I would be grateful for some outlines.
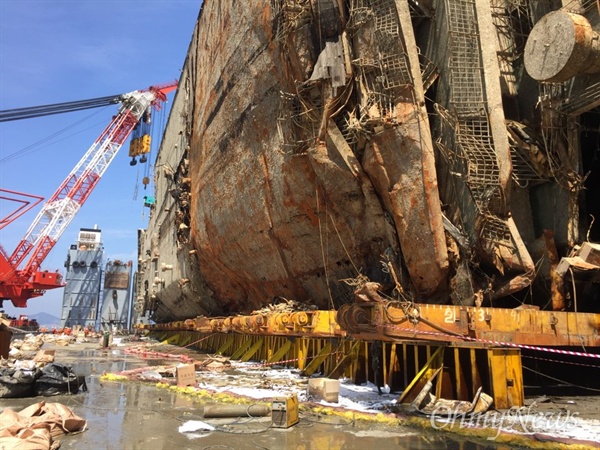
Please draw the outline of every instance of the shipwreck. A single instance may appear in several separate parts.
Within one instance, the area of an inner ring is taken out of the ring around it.
[[[231,2],[203,1],[155,167],[155,197],[147,230],[140,230],[136,308],[158,322],[247,313],[290,298],[309,308],[336,310],[355,301],[355,290],[375,282],[374,295],[426,304],[594,312],[600,309],[597,279],[600,262],[600,184],[598,152],[600,137],[600,52],[597,41],[600,18],[597,1],[461,0],[258,0]]]

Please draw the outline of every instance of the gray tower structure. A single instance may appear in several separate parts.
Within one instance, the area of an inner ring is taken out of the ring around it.
[[[61,315],[61,328],[67,327],[72,328],[77,325],[95,329],[98,312],[100,290],[102,274],[102,263],[103,249],[101,239],[101,230],[97,229],[81,228],[76,244],[71,245],[65,264],[67,270],[65,279],[66,285],[64,290],[63,303]]]
[[[130,325],[129,321],[131,306],[132,265],[132,261],[124,262],[116,260],[109,261],[106,265],[101,313],[100,326],[101,331],[124,330],[128,330]]]

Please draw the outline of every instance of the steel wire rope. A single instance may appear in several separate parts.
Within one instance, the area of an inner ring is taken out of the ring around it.
[[[337,115],[341,113],[346,106],[354,90],[354,82],[350,82],[344,86],[344,90],[339,96],[334,99],[334,104],[332,107],[337,107],[337,109],[331,113],[331,118],[337,117]],[[335,103],[340,103],[342,101],[338,107]],[[345,99],[341,98],[345,95]]]
[[[409,312],[409,309],[414,303],[410,301],[405,301],[392,299],[388,303],[384,305],[384,311],[387,318],[392,324],[399,324],[407,320],[413,323],[419,320],[419,312],[413,313]],[[403,316],[395,316],[389,312],[389,308],[395,306],[393,305],[398,305],[404,314]],[[383,295],[387,297],[384,293]]]
[[[59,136],[69,130],[84,122],[103,111],[107,108],[106,107],[97,111],[79,120],[68,126],[61,129],[42,139],[0,159],[0,164],[4,164],[18,158],[35,152],[54,144],[58,143],[103,124],[103,122],[99,122],[77,132],[68,135],[60,139],[54,141],[50,141],[54,138]]]
[[[574,305],[575,319],[575,325],[577,336],[579,339],[584,353],[587,353],[584,343],[584,339],[579,330],[577,316],[578,315],[577,300],[576,286],[572,266],[569,266],[569,270],[571,277],[572,286],[573,292]]]
[[[534,264],[534,279],[537,277],[540,272],[542,268],[543,263],[547,261],[548,259],[547,254],[543,254]],[[527,297],[522,301],[521,301],[511,294],[510,297],[520,302],[522,306],[526,304]],[[545,310],[551,303],[553,298],[549,298],[548,302],[540,309]],[[532,294],[532,291],[530,286],[529,293]]]
[[[134,202],[137,201],[138,194],[139,178],[140,173],[139,166],[136,171],[136,177],[133,194],[132,199]]]
[[[139,162],[143,162],[142,157],[146,159],[145,167],[143,168],[142,175],[142,182],[145,191],[147,186],[144,182],[146,179],[150,179],[149,175],[151,163],[150,158],[152,154],[152,147],[154,142],[156,138],[155,125],[155,121],[152,117],[150,125],[150,131],[149,135],[151,136],[150,147],[148,153],[143,155]],[[140,169],[138,165],[136,178],[134,187],[133,202],[137,201],[137,197],[139,188],[139,179]],[[144,119],[142,115],[137,126],[141,126],[141,123]],[[143,218],[143,212],[142,215]]]
[[[600,392],[600,389],[593,388],[579,385],[571,383],[568,382],[551,376],[541,372],[537,371],[526,366],[523,366],[523,369],[525,369],[531,372],[536,374],[547,378],[560,383],[567,386],[574,387],[580,389],[587,390],[595,392]]]
[[[334,310],[334,304],[332,295],[331,290],[329,284],[329,277],[327,265],[326,252],[323,242],[323,236],[321,219],[319,199],[319,190],[320,189],[316,188],[316,199],[317,213],[320,244],[325,274],[325,280],[329,296],[329,300],[331,309]],[[330,324],[331,330],[333,325]],[[327,208],[327,202],[325,202],[326,206]]]
[[[420,309],[417,304],[411,301],[405,302],[393,299],[391,299],[388,303],[384,305],[384,311],[390,322],[398,324],[402,322],[400,318],[389,313],[388,308],[393,304],[399,304],[405,315],[406,319],[414,325],[418,324],[418,322],[422,322],[427,325],[443,333],[453,336],[463,338],[465,337],[465,335],[449,330],[421,316]],[[409,308],[413,307],[416,311],[416,313],[403,310],[406,305]],[[390,298],[390,297],[382,293],[385,297]],[[407,329],[405,331],[411,331],[413,330]],[[387,324],[381,324],[385,327]],[[394,322],[395,320],[399,322]]]
[[[150,174],[152,163],[151,159],[152,155],[152,150],[156,145],[157,136],[160,132],[157,130],[156,121],[153,117],[150,124],[150,133],[151,138],[149,150],[147,155],[143,155],[146,157],[146,161],[144,169],[144,177],[150,178]],[[159,121],[160,119],[160,113],[159,115]]]
[[[420,308],[414,301],[406,296],[391,264],[391,261],[386,262],[382,261],[383,266],[382,271],[389,274],[393,277],[396,287],[395,289],[400,297],[400,299],[394,298],[382,292],[377,292],[388,300],[383,306],[383,310],[388,320],[393,324],[399,324],[405,321],[412,323],[413,325],[417,325],[420,320],[429,325],[431,323],[421,317]],[[395,316],[389,312],[389,308],[394,305],[399,305],[399,308],[403,311],[403,316]],[[383,322],[378,325],[385,325]]]
[[[148,178],[148,182],[153,181],[154,177],[155,163],[158,157],[158,153],[162,144],[162,139],[166,126],[165,119],[166,113],[164,108],[158,111],[158,117],[159,123],[156,127],[156,121],[152,119],[151,128],[151,133],[152,138],[151,143],[147,164],[144,170],[144,177]],[[152,155],[152,146],[157,150],[154,160],[151,159]],[[146,189],[147,185],[144,185],[144,190]]]
[[[523,355],[522,353],[521,357],[531,359],[538,360],[555,363],[560,364],[566,364],[579,366],[600,369],[600,365],[595,365],[579,363],[570,361],[551,359],[547,358],[543,358],[527,355]]]
[[[348,251],[346,246],[344,243],[338,230],[332,215],[328,212],[327,214],[331,221],[335,230],[339,240],[345,252],[357,275],[361,275],[360,271],[357,267]]]

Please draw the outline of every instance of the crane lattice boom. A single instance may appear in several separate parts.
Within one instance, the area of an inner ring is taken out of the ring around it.
[[[16,307],[25,307],[29,298],[41,295],[47,289],[63,286],[61,277],[59,273],[38,272],[41,264],[91,193],[125,141],[146,111],[153,107],[159,109],[166,98],[166,94],[177,87],[175,83],[152,87],[144,91],[136,91],[120,96],[122,103],[118,113],[73,169],[41,210],[9,258],[4,251],[0,251],[0,302],[9,298]]]

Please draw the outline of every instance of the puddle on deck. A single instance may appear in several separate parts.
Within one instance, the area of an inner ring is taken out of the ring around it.
[[[43,397],[19,399],[0,399],[0,409],[11,407],[18,410],[40,400],[63,403],[88,422],[88,431],[60,438],[62,449],[108,449],[112,450],[147,449],[157,450],[192,449],[267,449],[314,450],[419,449],[478,450],[501,448],[492,443],[474,442],[443,433],[406,427],[357,422],[353,424],[350,419],[336,416],[319,417],[301,413],[299,424],[287,429],[270,428],[270,418],[212,419],[204,420],[221,431],[191,435],[179,433],[177,428],[189,420],[202,420],[197,413],[203,404],[187,396],[149,384],[137,382],[102,382],[99,377],[105,372],[114,372],[173,362],[160,360],[148,360],[125,354],[118,348],[110,350],[93,349],[77,350],[57,347],[57,362],[72,365],[76,373],[86,376],[88,392],[70,396]]]

